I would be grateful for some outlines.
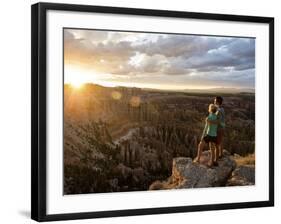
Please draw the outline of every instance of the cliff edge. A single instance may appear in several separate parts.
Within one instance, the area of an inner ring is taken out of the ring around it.
[[[250,177],[246,177],[246,175],[240,176],[239,171],[247,169],[247,174],[251,172],[248,167],[241,166],[237,167],[234,157],[229,154],[225,149],[222,158],[218,161],[218,165],[211,168],[207,166],[210,156],[210,152],[208,151],[203,152],[199,163],[194,163],[191,158],[187,157],[178,157],[173,159],[172,175],[168,179],[164,181],[155,181],[150,185],[149,190],[170,189],[197,188],[215,187],[224,186],[250,185],[254,184],[253,175],[247,175]],[[241,173],[245,174],[245,171]]]

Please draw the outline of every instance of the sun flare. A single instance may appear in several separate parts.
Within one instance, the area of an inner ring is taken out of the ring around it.
[[[70,80],[70,85],[75,88],[78,89],[83,88],[81,87],[85,84],[80,80],[72,80],[71,82]]]
[[[65,83],[69,83],[73,88],[77,89],[81,89],[85,83],[89,82],[93,82],[91,81],[94,80],[94,76],[93,73],[89,73],[85,72],[85,70],[70,66],[66,66],[65,71]]]

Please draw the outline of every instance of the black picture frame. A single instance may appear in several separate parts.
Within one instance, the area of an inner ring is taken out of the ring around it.
[[[31,94],[32,98],[31,111],[31,117],[32,137],[31,174],[32,178],[31,183],[31,218],[38,221],[70,220],[79,219],[108,217],[125,216],[154,214],[186,212],[214,210],[263,207],[274,206],[274,18],[266,17],[262,17],[201,13],[178,11],[172,11],[132,8],[109,7],[67,4],[43,3],[32,4],[31,23],[32,28],[31,32],[32,40],[31,57],[32,61],[31,68]],[[247,22],[269,24],[269,122],[269,184],[269,200],[265,201],[203,205],[150,208],[144,208],[125,210],[104,211],[48,215],[46,212],[46,120],[46,96],[47,98],[46,88],[46,14],[48,10],[57,10],[81,12],[96,12],[116,14],[164,17],[169,17],[199,19],[222,21]]]

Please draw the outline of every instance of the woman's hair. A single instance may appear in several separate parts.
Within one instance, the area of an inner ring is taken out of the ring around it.
[[[209,113],[213,112],[211,113],[216,113],[217,109],[216,105],[214,104],[210,104],[209,107],[208,112],[209,110]]]

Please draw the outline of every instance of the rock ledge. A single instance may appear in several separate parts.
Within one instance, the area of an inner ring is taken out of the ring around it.
[[[232,177],[232,173],[236,167],[236,163],[234,159],[228,152],[224,150],[223,154],[223,158],[218,161],[218,165],[211,168],[207,166],[210,156],[210,152],[208,151],[203,152],[199,163],[193,163],[192,159],[187,157],[178,157],[173,159],[172,175],[165,181],[155,181],[150,185],[149,190],[166,189],[198,188],[213,187],[226,186],[230,177]]]

